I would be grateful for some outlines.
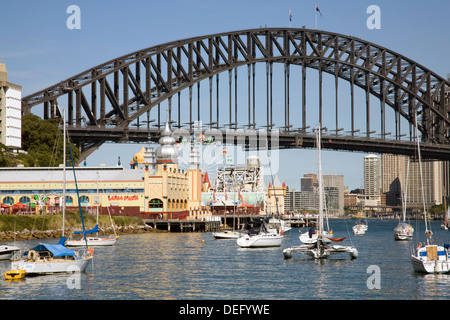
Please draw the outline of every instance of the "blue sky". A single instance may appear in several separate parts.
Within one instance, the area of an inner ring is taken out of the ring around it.
[[[0,25],[0,60],[6,65],[10,82],[22,85],[24,96],[40,90],[104,62],[131,52],[163,43],[186,38],[230,31],[263,27],[289,27],[289,9],[293,15],[292,27],[315,28],[315,4],[319,6],[322,16],[318,16],[318,29],[350,35],[375,43],[407,56],[444,77],[450,72],[450,18],[450,2],[446,0],[414,1],[362,1],[352,0],[336,1],[330,0],[298,1],[288,0],[228,1],[202,0],[177,1],[101,0],[78,1],[55,0],[27,1],[2,1]],[[324,151],[323,156],[324,173],[344,174],[346,184],[352,189],[362,186],[363,157],[367,154],[359,153]],[[303,174],[316,171],[314,150],[290,150],[280,152],[277,173],[281,181],[285,181],[290,187],[299,189],[299,179]],[[115,166],[119,155],[125,164],[129,163],[132,155],[142,147],[134,144],[103,145],[87,159],[87,164],[93,166],[102,163]],[[70,15],[65,10],[72,4],[79,5],[81,12],[81,30],[69,30],[66,26],[66,21]],[[370,5],[379,5],[381,12],[381,30],[367,29],[366,22],[370,15],[365,12]]]

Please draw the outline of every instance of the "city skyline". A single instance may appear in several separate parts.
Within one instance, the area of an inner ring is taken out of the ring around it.
[[[282,1],[275,3],[264,1],[239,3],[240,9],[235,11],[233,3],[224,4],[219,2],[197,1],[190,2],[174,1],[167,11],[167,4],[160,3],[150,4],[144,1],[110,1],[106,7],[103,2],[77,1],[81,14],[81,30],[69,30],[65,24],[70,15],[65,11],[71,3],[64,2],[44,1],[37,3],[28,0],[3,3],[4,10],[11,13],[0,20],[0,34],[4,44],[0,48],[0,58],[7,68],[10,81],[23,87],[22,96],[30,94],[87,69],[124,54],[150,46],[190,37],[213,33],[262,27],[315,27],[315,6],[317,1]],[[353,36],[378,44],[405,55],[444,77],[450,72],[450,62],[445,54],[450,48],[449,42],[441,39],[443,34],[438,30],[447,30],[449,23],[446,17],[450,4],[445,1],[418,2],[398,2],[380,1],[376,4],[381,8],[381,29],[369,29],[366,23],[369,16],[365,10],[374,3],[367,1],[356,1],[344,4],[331,1],[319,1],[322,16],[317,17],[317,28]],[[344,174],[344,183],[351,189],[360,188],[363,183],[363,159],[368,153],[323,150],[323,174]],[[275,169],[279,179],[289,185],[299,186],[299,181],[303,174],[316,171],[316,150],[295,149],[279,151],[279,167]],[[141,144],[105,144],[87,158],[87,166],[94,166],[103,163],[116,166],[118,157],[126,167],[134,154],[140,150]],[[185,12],[196,12],[197,20],[193,23],[192,16]],[[134,17],[123,22],[122,16]],[[422,39],[419,47],[415,39]],[[291,10],[292,21],[288,18]]]

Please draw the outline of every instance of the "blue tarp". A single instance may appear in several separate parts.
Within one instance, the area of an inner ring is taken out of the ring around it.
[[[52,244],[42,243],[29,250],[34,250],[38,252],[41,251],[50,251],[54,257],[63,256],[75,256],[75,252],[60,244],[56,244],[56,245]],[[26,255],[29,252],[25,252]]]
[[[75,231],[74,234],[87,234],[98,233],[98,225],[96,225],[93,229],[85,231],[86,232],[80,231]]]

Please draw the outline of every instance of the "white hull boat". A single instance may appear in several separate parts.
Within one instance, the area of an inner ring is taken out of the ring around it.
[[[242,236],[237,239],[237,243],[240,247],[245,248],[268,247],[277,247],[281,246],[281,243],[283,239],[283,236],[278,234],[269,232],[265,233],[266,232],[262,232],[255,235],[246,235]]]
[[[310,233],[309,231],[307,232],[301,233],[299,237],[300,241],[305,244],[312,244],[316,243],[318,238],[318,234],[317,231],[314,233]],[[323,231],[323,234],[322,241],[327,244],[332,242],[331,241],[329,238],[332,237],[332,234],[327,232],[328,231]]]
[[[450,263],[448,259],[448,252],[443,246],[437,245],[427,245],[425,246],[419,246],[411,257],[412,264],[415,271],[419,272],[432,274],[435,273],[448,273],[450,270]]]
[[[417,145],[417,152],[418,156],[422,196],[424,220],[425,227],[426,243],[423,247],[420,242],[411,257],[412,266],[415,271],[432,274],[437,273],[448,273],[450,269],[450,263],[448,255],[448,249],[449,245],[447,243],[445,246],[433,244],[432,239],[433,232],[429,229],[427,219],[427,214],[423,181],[423,175],[421,159],[420,145],[418,137],[417,118],[415,120],[415,125]]]
[[[11,270],[25,270],[26,276],[52,274],[55,273],[68,273],[83,272],[86,268],[88,262],[92,259],[93,255],[92,251],[81,253],[75,252],[65,247],[61,244],[54,245],[50,244],[39,244],[39,245],[28,251],[24,254],[26,257],[18,259],[13,259],[11,263]]]
[[[212,233],[216,240],[217,239],[235,239],[239,238],[242,234],[240,232],[234,231],[224,230],[226,231]]]
[[[118,236],[114,237],[107,238],[95,237],[86,237],[86,240],[82,239],[75,239],[67,240],[65,243],[66,246],[86,246],[86,241],[88,246],[110,246],[115,244],[117,240]]]
[[[308,232],[300,235],[300,239],[302,242],[302,236],[305,235],[304,240],[308,240],[313,241],[313,237],[315,234],[315,242],[311,244],[304,244],[283,249],[283,254],[286,259],[291,258],[295,252],[311,256],[315,259],[319,259],[326,258],[333,254],[342,253],[348,253],[352,259],[358,257],[358,251],[354,246],[329,245],[328,241],[339,242],[343,241],[346,238],[332,238],[330,233],[324,230],[324,210],[323,183],[321,157],[321,130],[320,126],[316,129],[316,133],[318,154],[318,169],[319,191],[319,211],[318,230],[316,233],[312,228]]]
[[[267,227],[269,230],[277,232],[282,235],[282,234],[287,232],[291,230],[292,228],[290,224],[284,220],[275,218],[270,218],[272,219],[269,219]]]
[[[400,222],[394,230],[394,239],[403,241],[404,240],[412,240],[414,231],[414,228],[410,225],[403,222]]]
[[[354,235],[361,235],[365,234],[366,230],[367,230],[367,226],[366,225],[362,225],[358,224],[352,227],[352,228]]]
[[[0,248],[0,260],[7,260],[11,258],[14,252],[19,251],[20,249],[19,247],[13,246],[1,245]]]
[[[349,253],[350,257],[354,259],[358,257],[358,251],[355,247],[351,246],[347,246],[335,245],[330,246],[320,245],[318,248],[317,245],[312,245],[302,244],[304,245],[296,246],[284,249],[283,252],[285,258],[291,258],[293,253],[295,252],[303,254],[308,255],[316,259],[320,259],[329,257],[331,255],[338,253]]]

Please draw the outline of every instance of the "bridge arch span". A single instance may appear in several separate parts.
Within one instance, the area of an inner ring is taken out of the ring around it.
[[[308,123],[308,114],[313,110],[318,113],[317,122],[321,122],[325,107],[322,103],[322,73],[328,73],[336,78],[336,96],[338,79],[344,79],[350,84],[350,111],[347,128],[339,128],[337,117],[338,105],[336,97],[336,134],[344,142],[329,147],[346,150],[396,151],[407,154],[412,154],[414,133],[411,129],[417,115],[418,125],[424,145],[424,155],[447,160],[450,136],[449,82],[413,60],[386,48],[358,38],[331,32],[307,29],[281,28],[263,28],[229,32],[190,38],[158,45],[122,56],[85,71],[50,87],[23,98],[22,107],[24,114],[30,113],[33,107],[43,105],[43,118],[60,116],[57,105],[67,108],[69,129],[72,138],[80,146],[85,157],[106,141],[144,141],[148,139],[156,141],[161,123],[160,108],[155,130],[150,127],[150,112],[163,102],[168,102],[169,118],[177,113],[178,119],[174,122],[179,126],[186,124],[192,132],[195,119],[207,122],[210,128],[265,128],[269,131],[278,128],[286,138],[280,147],[298,147],[298,141],[314,123]],[[238,108],[245,109],[246,117],[238,117],[237,104],[232,102],[233,79],[237,96],[237,80],[232,76],[233,70],[247,66],[248,103]],[[266,92],[265,121],[257,120],[258,110],[255,101],[255,64],[266,63]],[[274,110],[272,99],[272,66],[276,63],[285,64],[284,77],[285,83],[284,110]],[[206,119],[200,119],[200,111],[196,109],[193,92],[199,83],[209,79],[210,99]],[[226,105],[213,102],[213,79],[224,72],[229,74],[229,101]],[[301,103],[293,107],[289,102],[290,65],[301,66]],[[319,101],[312,107],[307,103],[306,69],[316,69],[319,77]],[[354,87],[362,89],[365,94],[365,117],[355,119]],[[371,96],[380,100],[380,127],[376,128],[380,139],[374,138],[374,123],[371,117]],[[387,110],[393,111],[395,125],[392,139],[386,125]],[[300,115],[298,123],[294,127],[290,114],[294,108]],[[189,97],[181,108],[179,94],[189,90]],[[282,123],[275,123],[271,114],[282,112]],[[357,127],[364,127],[364,136],[356,136]],[[177,95],[178,106],[171,104]],[[409,123],[409,128],[400,127],[402,123]],[[409,130],[409,138],[401,138]],[[137,122],[138,129],[129,128]],[[338,132],[348,132],[346,136]]]

